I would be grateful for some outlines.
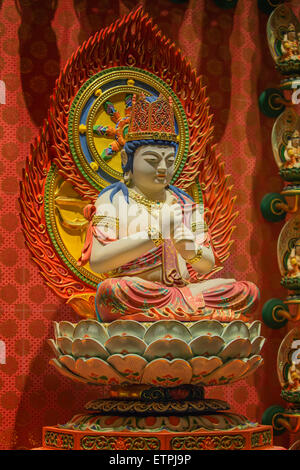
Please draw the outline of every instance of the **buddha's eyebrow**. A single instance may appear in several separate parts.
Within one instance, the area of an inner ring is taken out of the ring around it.
[[[161,158],[161,154],[157,152],[153,151],[149,151],[145,150],[142,155],[144,156],[151,155]],[[167,158],[171,157],[175,157],[174,153],[173,152],[169,154],[165,157]]]

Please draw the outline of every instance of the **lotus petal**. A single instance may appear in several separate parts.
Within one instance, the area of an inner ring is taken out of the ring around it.
[[[55,321],[53,323],[54,331],[54,335],[56,341],[57,339],[60,335],[59,327],[59,323]]]
[[[221,385],[229,383],[239,379],[249,368],[249,366],[247,362],[241,359],[234,359],[227,362],[217,369],[203,378],[202,383],[209,386],[216,385]]]
[[[249,356],[251,352],[251,344],[249,340],[250,339],[246,339],[240,338],[239,339],[235,339],[228,343],[223,350],[219,355],[219,357],[221,357],[224,362],[230,358],[232,359],[235,358],[245,358]]]
[[[248,365],[248,370],[243,374],[241,378],[246,378],[244,377],[248,376],[254,372],[259,366],[263,364],[264,360],[263,359],[260,355],[254,355],[256,356],[252,356],[250,359],[249,358],[247,363]]]
[[[57,358],[58,357],[61,355],[61,352],[58,347],[56,343],[53,339],[48,339],[47,341],[49,345]]]
[[[222,360],[218,357],[208,357],[210,358],[202,357],[195,357],[188,361],[191,364],[193,372],[191,383],[196,385],[197,384],[201,384],[202,382],[202,377],[209,374],[214,370],[221,366],[222,364]]]
[[[216,320],[200,320],[192,325],[190,328],[190,331],[194,339],[200,336],[210,335],[208,336],[222,336],[222,334],[224,329],[223,324]]]
[[[57,343],[59,348],[62,353],[68,355],[72,355],[72,344],[73,342],[71,338],[69,337],[60,337],[58,338],[57,339]]]
[[[228,343],[233,340],[236,339],[240,338],[249,339],[249,331],[247,326],[244,322],[240,320],[237,320],[230,323],[226,326],[222,335],[223,339]]]
[[[201,336],[196,338],[190,342],[189,346],[190,346],[195,356],[206,356],[204,357],[213,356],[217,356],[220,351],[221,351],[225,344],[224,340],[218,336]]]
[[[190,432],[194,431],[199,427],[195,423],[199,417],[193,416],[192,418],[189,416],[176,416],[175,420],[173,417],[165,416],[156,416],[154,420],[150,420],[145,417],[139,417],[137,420],[138,428],[142,431],[151,430],[155,435],[155,431],[163,433],[167,431],[172,432]]]
[[[189,384],[191,380],[192,376],[192,369],[189,363],[182,359],[175,359],[171,361],[164,359],[156,359],[148,364],[145,368],[142,379],[142,383],[165,387],[174,387],[183,384]]]
[[[265,342],[265,338],[261,336],[259,336],[257,337],[251,341],[251,355],[255,355],[259,354]]]
[[[61,355],[59,358],[59,362],[65,367],[69,369],[70,371],[75,372],[75,360],[72,356],[68,355]]]
[[[57,359],[50,359],[49,363],[55,367],[62,375],[67,377],[75,381],[83,383],[88,383],[88,381],[86,379],[74,374],[63,366]]]
[[[136,354],[142,356],[146,348],[145,343],[141,339],[134,336],[127,335],[123,336],[114,336],[110,338],[106,341],[104,346],[108,350],[110,354],[124,354],[122,355],[131,354]]]
[[[62,337],[66,336],[65,337],[73,338],[74,328],[75,330],[75,325],[70,322],[66,321],[62,321],[58,323],[58,326],[59,332],[58,336]]]
[[[80,358],[76,360],[75,369],[76,373],[82,377],[86,378],[89,382],[93,383],[97,383],[103,385],[117,385],[128,382],[119,374],[106,362],[99,358],[90,358],[88,359]]]
[[[74,339],[81,338],[85,339],[86,338],[93,338],[97,340],[103,344],[108,339],[108,335],[105,328],[101,324],[101,323],[95,320],[82,320],[76,325],[73,336]]]
[[[126,355],[125,356],[118,354],[116,354],[109,357],[107,361],[110,364],[122,375],[129,381],[133,383],[140,383],[142,375],[144,369],[147,364],[147,362],[144,358],[134,354]]]
[[[143,339],[146,331],[145,327],[141,324],[136,321],[132,320],[116,320],[109,324],[107,328],[108,333],[110,337],[115,336],[119,336],[126,335],[135,336],[139,338]]]
[[[105,348],[101,345],[99,341],[91,338],[81,339],[79,338],[73,341],[71,354],[75,357],[99,357],[105,360],[109,355]]]
[[[209,415],[201,415],[197,417],[198,424],[198,428],[213,431],[230,429],[231,430],[239,426],[248,427],[253,427],[253,424],[249,426],[249,422],[247,418],[241,415],[237,415],[233,413],[226,412],[225,414],[219,413],[214,414],[210,413]]]
[[[261,328],[261,322],[257,320],[252,323],[251,324],[249,327],[250,340],[254,339],[255,337],[260,336]]]
[[[188,343],[191,339],[191,335],[187,327],[180,322],[175,320],[162,320],[154,323],[150,326],[145,335],[144,340],[148,345],[158,339],[167,339],[173,338],[180,339]]]
[[[144,357],[148,360],[152,360],[158,358],[165,358],[171,360],[177,358],[190,359],[193,355],[191,349],[185,342],[179,339],[175,339],[159,339],[155,341],[149,345],[144,353]]]

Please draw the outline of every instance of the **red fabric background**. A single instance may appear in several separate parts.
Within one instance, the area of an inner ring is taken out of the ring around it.
[[[0,339],[5,341],[7,350],[7,363],[0,366],[0,448],[31,448],[41,445],[41,426],[62,423],[81,409],[83,404],[100,395],[95,388],[74,383],[58,374],[48,363],[51,353],[45,340],[53,335],[52,321],[65,319],[76,321],[75,313],[61,302],[43,282],[37,267],[30,259],[30,255],[24,244],[20,226],[18,196],[21,173],[30,145],[47,111],[50,94],[60,69],[79,44],[95,32],[129,11],[140,2],[133,0],[104,0],[97,2],[90,0],[61,0],[56,10],[51,10],[52,0],[25,0],[18,2],[7,0],[0,3],[0,77],[6,84],[6,105],[0,105],[0,209],[0,244]],[[267,16],[258,10],[257,3],[251,0],[239,1],[236,10],[223,10],[215,6],[213,0],[191,0],[183,4],[176,4],[166,0],[157,1],[143,0],[144,8],[154,19],[165,35],[174,40],[204,79],[214,116],[215,140],[224,157],[227,173],[231,175],[240,215],[236,221],[235,241],[231,256],[225,265],[224,276],[254,281],[261,290],[262,304],[271,297],[284,298],[286,292],[281,288],[276,256],[276,242],[282,224],[272,224],[265,222],[260,213],[259,204],[265,192],[280,191],[282,185],[271,151],[270,138],[273,120],[263,116],[258,109],[257,99],[263,89],[278,85],[280,78],[276,72],[268,50],[265,29]],[[231,386],[212,388],[208,395],[224,399],[231,403],[233,410],[259,421],[264,410],[270,405],[281,402],[276,370],[277,349],[286,330],[272,331],[264,326],[263,333],[268,339],[263,351],[265,365],[252,376]],[[275,438],[275,443],[288,446],[290,439],[287,432],[283,437]],[[261,310],[254,317],[261,319]]]

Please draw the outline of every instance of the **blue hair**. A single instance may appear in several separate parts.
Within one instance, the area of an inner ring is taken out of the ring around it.
[[[179,188],[172,185],[169,185],[168,188],[177,195],[183,204],[186,204],[185,197],[189,198],[193,203],[194,201],[194,200],[192,196],[191,196],[187,193]]]
[[[124,197],[128,205],[129,203],[129,193],[128,188],[122,181],[115,183],[110,185],[102,190],[99,195],[101,195],[108,191],[111,191],[110,196],[110,202],[112,202],[114,196],[120,191],[122,191]],[[185,204],[186,202],[185,198],[187,198],[194,202],[194,199],[187,193],[179,188],[169,184],[168,189],[169,189],[178,196],[182,203]]]
[[[124,197],[127,203],[129,204],[129,194],[127,186],[122,182],[120,181],[116,183],[114,183],[112,184],[103,189],[100,193],[99,196],[107,192],[107,191],[111,191],[110,196],[110,202],[112,202],[113,198],[117,192],[122,191]]]

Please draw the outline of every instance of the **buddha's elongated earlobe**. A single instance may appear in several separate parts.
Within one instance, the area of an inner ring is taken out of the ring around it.
[[[127,186],[129,186],[131,182],[131,172],[127,172],[126,174],[125,172],[123,176],[124,182],[126,185]]]
[[[128,162],[128,156],[125,150],[123,149],[122,148],[121,155],[121,160],[122,168],[124,169],[126,166]]]
[[[125,150],[123,149],[121,152],[121,160],[123,170],[125,168],[126,168],[128,161],[128,156]],[[124,183],[128,186],[130,185],[131,179],[132,174],[131,171],[126,171],[128,172],[124,172],[123,177]]]

